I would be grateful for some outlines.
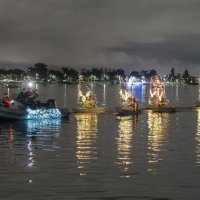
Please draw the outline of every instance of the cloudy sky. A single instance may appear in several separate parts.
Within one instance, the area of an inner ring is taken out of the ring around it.
[[[200,73],[200,0],[0,0],[0,67],[27,66],[33,65],[38,62],[42,62],[48,65],[63,66],[108,66],[121,67],[127,71],[140,70],[144,69],[149,70],[153,68],[162,74],[170,71],[172,65],[177,72],[182,72],[187,69],[192,73]]]

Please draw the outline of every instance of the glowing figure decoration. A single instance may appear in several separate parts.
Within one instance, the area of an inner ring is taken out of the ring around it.
[[[138,111],[138,102],[137,100],[132,93],[130,93],[123,89],[120,89],[119,93],[120,95],[120,104],[121,108],[126,109],[135,110],[133,111]]]
[[[168,101],[165,96],[165,89],[160,77],[156,75],[154,76],[152,76],[150,80],[150,94],[149,103],[150,105],[159,106],[167,106],[169,102]]]
[[[87,89],[87,93],[86,91],[85,96],[83,93],[81,89],[81,85],[79,83],[78,88],[78,105],[84,108],[93,108],[97,107],[97,99],[93,92],[88,88]]]

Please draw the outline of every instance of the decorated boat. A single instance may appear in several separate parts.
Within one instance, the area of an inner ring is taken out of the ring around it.
[[[84,95],[80,89],[79,87],[78,94],[78,103],[79,107],[75,108],[72,109],[72,112],[75,113],[93,113],[97,114],[104,113],[107,111],[106,107],[98,107],[97,104],[97,99],[95,95],[92,91],[88,89],[85,95]]]
[[[164,113],[173,113],[177,111],[176,107],[164,106],[159,107],[158,105],[158,107],[154,107],[152,110],[153,112]]]
[[[145,108],[148,110],[152,110],[153,112],[166,113],[172,113],[177,111],[176,107],[172,106],[171,107],[168,100],[166,97],[165,92],[165,88],[162,82],[160,77],[157,75],[153,76],[152,75],[150,82],[150,94],[149,103],[147,107]]]
[[[128,115],[136,115],[141,113],[141,111],[140,111],[138,106],[138,102],[136,98],[133,94],[129,93],[124,89],[120,89],[120,107],[116,107],[115,110],[116,111],[115,115],[119,115],[123,116]]]
[[[108,110],[104,107],[95,107],[91,108],[77,107],[79,108],[74,108],[71,110],[75,113],[94,113],[97,114],[104,113]]]
[[[140,110],[134,111],[136,110],[125,108],[117,107],[115,108],[116,114],[115,115],[125,116],[128,115],[137,115],[141,113],[141,111]]]
[[[9,106],[0,102],[0,119],[12,119],[16,120],[25,119],[49,119],[64,118],[69,117],[69,113],[68,109],[64,109],[56,108],[57,107],[53,106],[53,102],[55,102],[55,100],[51,99],[46,102],[47,103],[42,103],[34,108],[32,108],[25,106],[22,104],[14,100],[12,100]]]

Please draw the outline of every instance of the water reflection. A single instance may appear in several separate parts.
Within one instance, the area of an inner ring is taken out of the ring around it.
[[[129,168],[133,163],[132,156],[131,158],[131,153],[133,145],[133,140],[134,130],[137,124],[138,119],[137,117],[139,116],[125,116],[123,117],[119,117],[119,121],[118,130],[119,135],[116,139],[117,145],[118,155],[117,159],[118,159],[117,163],[120,169],[124,172],[123,177],[125,177],[129,178],[131,176],[127,173],[129,172]]]
[[[86,171],[87,166],[91,163],[92,160],[96,160],[97,158],[97,149],[96,145],[97,137],[97,133],[98,129],[97,128],[98,120],[98,116],[95,114],[77,114],[75,116],[77,120],[77,140],[76,142],[77,146],[77,150],[76,155],[77,159],[78,167],[80,171],[80,175],[85,175],[87,174]]]
[[[199,167],[200,165],[200,108],[197,108],[197,132],[195,137],[196,143],[197,141],[196,150],[196,163]]]
[[[35,164],[35,159],[37,150],[41,151],[55,151],[58,147],[56,138],[59,136],[61,123],[60,119],[51,120],[53,119],[47,119],[43,120],[33,120],[17,121],[6,123],[1,123],[0,135],[1,143],[0,147],[1,151],[5,151],[6,159],[6,168],[10,167],[16,162],[16,158],[19,154],[25,157],[22,161],[26,160],[24,164],[29,167],[33,167]]]
[[[161,152],[166,150],[166,146],[168,141],[168,133],[169,117],[169,113],[158,113],[148,112],[148,127],[149,131],[148,136],[148,154],[147,152],[148,157],[148,161],[149,165],[148,170],[149,171],[153,173],[156,173],[156,164],[158,164],[158,162],[162,160]]]

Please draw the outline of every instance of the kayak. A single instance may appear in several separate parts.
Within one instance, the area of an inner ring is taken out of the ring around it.
[[[88,108],[84,108],[80,107],[78,108],[74,108],[72,109],[73,113],[94,113],[97,114],[104,113],[108,110],[104,107],[100,107]]]
[[[170,107],[166,106],[164,107],[156,107],[152,109],[153,112],[166,113],[172,113],[176,112],[176,107]]]
[[[137,115],[141,113],[141,111],[140,110],[134,111],[133,109],[123,108],[117,107],[115,108],[116,114],[117,115],[122,115],[120,116],[131,115]]]

